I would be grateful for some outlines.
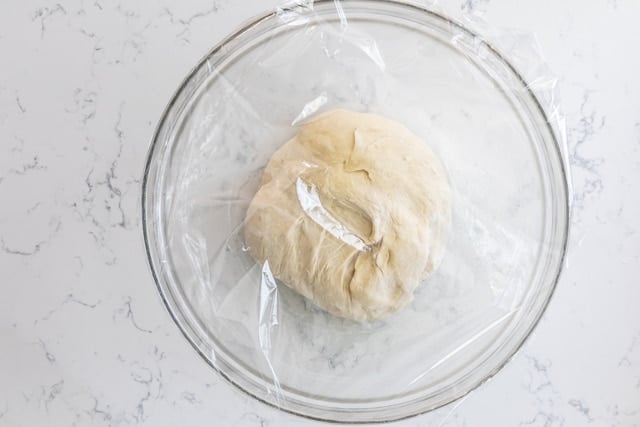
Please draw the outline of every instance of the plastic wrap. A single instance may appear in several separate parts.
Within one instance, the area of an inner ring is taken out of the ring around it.
[[[143,205],[145,239],[153,273],[166,306],[187,338],[207,361],[234,384],[255,397],[289,411],[314,418],[350,422],[393,420],[427,411],[459,398],[493,375],[514,354],[539,319],[553,291],[562,264],[568,228],[568,188],[563,120],[556,106],[555,80],[547,71],[532,39],[486,30],[491,44],[464,27],[426,8],[392,1],[350,1],[291,2],[249,23],[212,50],[185,80],[166,110],[156,132],[145,175]],[[267,262],[260,266],[249,254],[243,236],[245,215],[270,156],[307,121],[336,107],[375,113],[395,120],[426,141],[444,165],[452,194],[452,216],[447,244],[439,268],[416,289],[412,303],[380,321],[358,322],[330,315],[274,278]]]

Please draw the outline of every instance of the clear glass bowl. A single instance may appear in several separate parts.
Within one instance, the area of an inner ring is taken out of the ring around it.
[[[157,287],[171,316],[198,353],[227,380],[255,398],[302,416],[346,423],[390,421],[422,413],[456,400],[495,374],[515,353],[538,322],[554,290],[563,261],[568,229],[568,186],[559,145],[543,108],[519,73],[489,44],[457,23],[423,8],[393,1],[349,0],[337,3],[316,0],[312,8],[281,9],[251,21],[214,48],[184,80],[162,116],[149,151],[143,185],[143,227],[148,256]],[[262,169],[275,150],[296,132],[298,124],[310,115],[339,107],[378,113],[398,120],[429,143],[445,164],[454,195],[451,232],[444,260],[437,273],[419,287],[412,305],[383,321],[360,324],[329,316],[281,284],[266,297],[254,264],[243,246],[241,230],[245,211],[259,183]]]

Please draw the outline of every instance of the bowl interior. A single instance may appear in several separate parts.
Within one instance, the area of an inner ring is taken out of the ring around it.
[[[520,346],[538,320],[554,288],[563,257],[567,230],[566,180],[554,135],[540,106],[524,81],[495,50],[465,29],[436,14],[409,5],[383,1],[345,1],[338,7],[331,1],[319,1],[312,9],[280,10],[254,21],[216,47],[191,73],[170,104],[160,124],[148,160],[143,203],[147,249],[158,287],[177,324],[203,357],[232,382],[255,397],[308,417],[349,422],[392,420],[430,410],[460,397],[495,373]],[[335,108],[345,108],[382,114],[403,123],[432,147],[445,165],[454,196],[452,224],[446,254],[438,271],[417,289],[412,305],[383,321],[361,324],[330,316],[284,286],[268,283],[242,243],[243,216],[258,186],[262,170],[275,150],[295,134],[298,126],[313,115]]]

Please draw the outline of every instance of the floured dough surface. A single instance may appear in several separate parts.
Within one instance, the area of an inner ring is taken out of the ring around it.
[[[379,319],[395,311],[412,301],[414,289],[437,267],[441,257],[450,215],[451,193],[442,165],[426,144],[398,123],[377,115],[335,109],[304,125],[296,136],[275,153],[265,169],[261,184],[248,209],[245,226],[245,241],[252,256],[261,264],[267,262],[273,275],[287,285],[334,315],[358,320]]]

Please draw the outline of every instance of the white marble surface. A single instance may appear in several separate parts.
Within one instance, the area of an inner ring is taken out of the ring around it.
[[[163,308],[147,268],[141,235],[139,205],[141,168],[153,129],[168,98],[192,65],[215,43],[249,17],[276,4],[277,0],[225,1],[152,1],[62,0],[58,2],[37,1],[0,3],[0,274],[0,426],[125,426],[134,425],[307,426],[317,424],[259,404],[222,381],[190,348]],[[635,46],[640,37],[640,3],[633,0],[554,1],[458,0],[439,3],[454,16],[471,8],[490,24],[536,33],[549,65],[559,77],[558,91],[566,117],[575,193],[575,205],[569,255],[559,287],[540,325],[517,357],[492,380],[462,400],[434,412],[394,424],[400,426],[640,426],[640,88],[640,57]]]

